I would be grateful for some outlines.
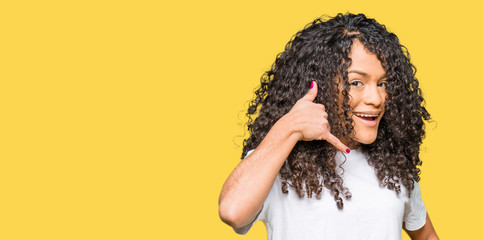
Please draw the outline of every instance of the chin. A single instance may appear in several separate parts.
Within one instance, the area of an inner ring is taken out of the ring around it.
[[[375,139],[370,139],[372,140],[358,140],[358,142],[362,144],[367,145],[371,144],[375,142]]]
[[[357,136],[357,133],[356,135],[353,139],[362,144],[368,145],[374,143],[377,137],[377,132],[374,134],[373,134],[362,136]]]

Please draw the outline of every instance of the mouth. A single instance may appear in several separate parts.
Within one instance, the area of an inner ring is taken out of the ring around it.
[[[365,120],[375,120],[378,116],[378,114],[370,114],[358,113],[354,113],[354,115]]]
[[[353,115],[357,117],[357,118],[361,120],[365,123],[370,126],[374,126],[377,124],[377,120],[380,113],[378,112],[354,112]]]

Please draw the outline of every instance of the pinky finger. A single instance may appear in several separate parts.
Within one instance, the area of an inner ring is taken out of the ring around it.
[[[350,149],[344,144],[336,137],[333,135],[329,133],[328,137],[326,139],[327,143],[328,142],[339,150],[346,153],[350,153]]]

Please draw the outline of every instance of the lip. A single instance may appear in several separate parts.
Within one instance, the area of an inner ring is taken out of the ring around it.
[[[376,127],[379,120],[381,111],[355,111],[354,112],[353,116],[359,121],[365,125],[369,127]],[[356,115],[356,114],[373,115],[377,115],[377,117],[374,117],[374,121],[372,118],[368,117],[361,117]]]
[[[353,114],[359,114],[374,115],[378,115],[382,112],[380,111],[353,111]]]

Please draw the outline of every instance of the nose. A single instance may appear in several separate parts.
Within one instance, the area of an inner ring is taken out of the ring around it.
[[[370,84],[372,85],[370,85],[364,89],[364,103],[367,105],[372,105],[376,107],[381,107],[379,106],[383,103],[385,96],[385,88],[374,85]]]

